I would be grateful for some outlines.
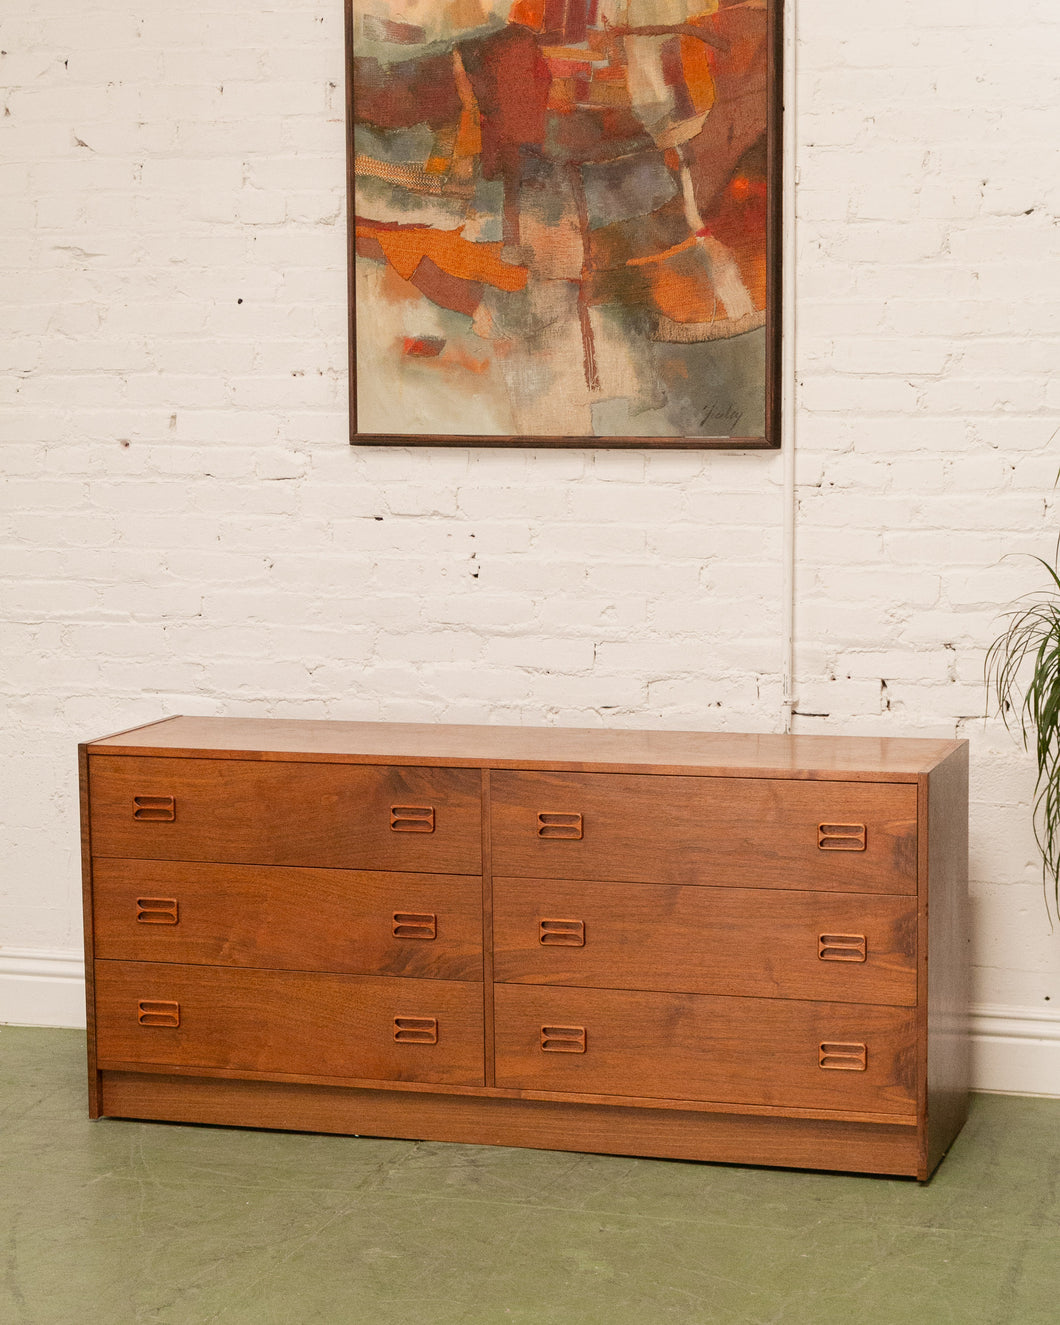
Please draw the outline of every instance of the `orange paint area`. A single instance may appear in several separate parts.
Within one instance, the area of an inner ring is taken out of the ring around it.
[[[357,240],[372,240],[378,245],[389,265],[406,280],[411,280],[423,259],[428,257],[443,273],[471,282],[486,284],[503,291],[514,292],[526,287],[528,268],[506,264],[500,257],[503,246],[500,242],[476,243],[463,238],[463,226],[452,230],[441,230],[422,225],[405,226],[357,220],[354,226]]]
[[[765,177],[740,174],[731,180],[723,195],[719,208],[707,221],[705,228],[709,234],[730,249],[736,261],[755,308],[764,309],[766,305],[767,281],[766,247],[767,215],[767,193]]]
[[[545,47],[541,49],[552,77],[548,103],[548,110],[566,114],[577,108],[625,107],[629,104],[628,80],[625,68],[610,62],[610,51],[576,47]]]
[[[627,268],[630,294],[634,294],[637,302],[679,323],[703,323],[722,320],[728,313],[714,291],[709,274],[709,263],[698,247],[683,246],[657,261],[643,264],[635,268]]]
[[[462,109],[453,150],[454,171],[460,177],[472,178],[474,161],[480,153],[482,148],[481,119],[480,112],[471,82],[468,77],[458,50],[453,51],[453,68],[454,78]]]
[[[515,0],[509,12],[509,22],[515,24],[526,27],[536,32],[541,32],[544,26],[545,8],[545,0]]]
[[[444,348],[446,342],[441,337],[404,337],[403,342],[403,351],[406,356],[416,358],[435,358],[439,356]]]
[[[429,336],[403,337],[398,343],[404,357],[424,361],[424,366],[449,376],[465,371],[480,376],[487,372],[490,366],[490,358],[473,355],[457,344],[451,344],[441,337]]]
[[[701,114],[710,110],[715,100],[715,85],[711,65],[710,47],[698,38],[683,34],[680,38],[680,62],[684,80],[695,114]]]

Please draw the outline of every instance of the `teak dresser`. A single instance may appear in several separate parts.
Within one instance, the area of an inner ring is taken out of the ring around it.
[[[336,1132],[929,1177],[964,1122],[967,1092],[966,1007],[967,742],[957,741],[196,718],[173,718],[81,746],[91,1115]]]

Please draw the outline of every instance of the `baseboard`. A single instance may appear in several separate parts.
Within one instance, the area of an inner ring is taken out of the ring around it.
[[[981,1005],[971,1010],[972,1087],[980,1091],[1060,1097],[1060,1012],[1005,1005]],[[84,963],[78,952],[0,949],[0,1024],[79,1028],[85,1026]]]
[[[973,1089],[990,1092],[1060,1097],[1060,1007],[1057,1011],[1002,1005],[979,1005],[970,1012]]]
[[[86,1025],[85,1003],[84,960],[78,952],[0,948],[0,1024],[53,1027],[82,1028]]]

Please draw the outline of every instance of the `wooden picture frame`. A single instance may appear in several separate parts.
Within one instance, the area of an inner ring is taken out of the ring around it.
[[[350,400],[350,444],[379,445],[676,448],[776,448],[780,443],[782,120],[782,0],[345,0]]]

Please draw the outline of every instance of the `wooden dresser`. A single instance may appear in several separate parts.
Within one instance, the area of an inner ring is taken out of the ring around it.
[[[954,741],[194,718],[173,718],[81,746],[90,1113],[111,1116],[500,1144],[928,1177],[964,1122],[967,1092],[966,1004],[967,742]]]

